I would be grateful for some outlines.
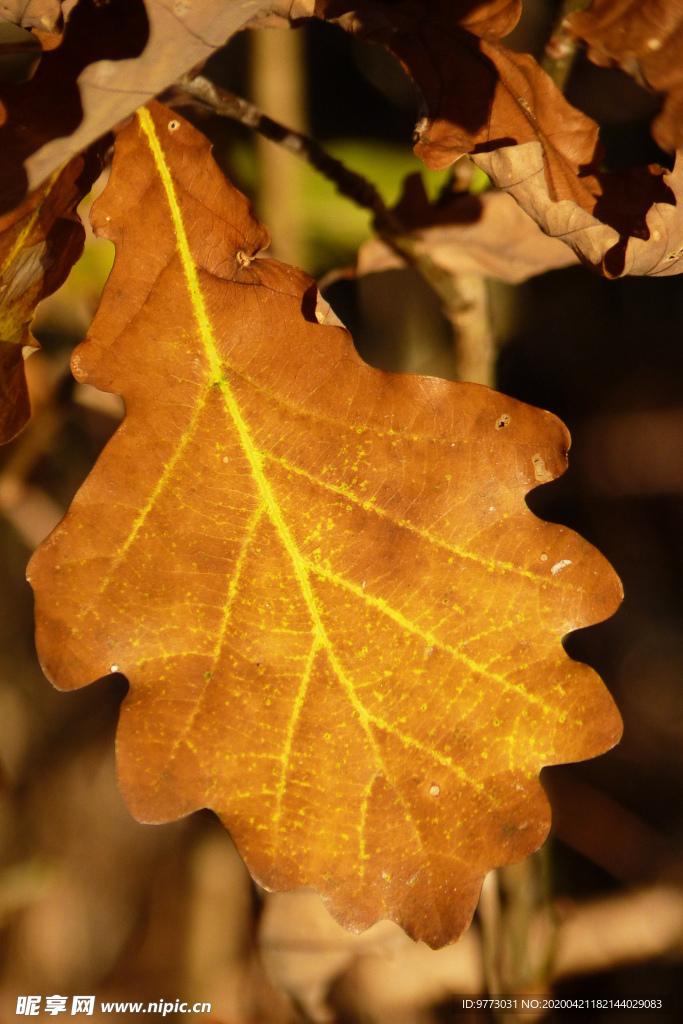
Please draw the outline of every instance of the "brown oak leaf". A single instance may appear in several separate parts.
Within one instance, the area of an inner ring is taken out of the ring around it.
[[[28,573],[36,595],[37,645],[47,676],[63,689],[77,688],[111,671],[129,679],[117,740],[119,781],[130,810],[144,822],[162,822],[211,806],[225,823],[255,878],[270,890],[312,885],[344,926],[359,930],[386,916],[435,947],[456,939],[470,921],[483,876],[494,865],[523,858],[544,840],[550,811],[537,777],[543,765],[595,756],[618,741],[621,720],[596,673],[566,656],[561,641],[568,631],[605,619],[620,603],[620,582],[600,554],[571,530],[536,519],[525,504],[525,493],[564,470],[569,436],[556,417],[482,387],[371,369],[357,355],[348,332],[316,302],[315,282],[299,270],[256,255],[270,240],[245,200],[219,173],[206,139],[179,116],[154,102],[119,133],[110,183],[92,210],[94,230],[116,244],[116,261],[88,336],[72,359],[76,379],[124,396],[126,416],[60,525],[33,557]]]
[[[93,150],[77,157],[28,198],[20,207],[0,218],[0,443],[6,443],[24,426],[31,414],[23,364],[22,346],[36,344],[30,333],[30,326],[38,302],[59,288],[83,250],[85,231],[76,212],[77,205],[89,191],[101,168],[100,152]]]
[[[543,148],[544,164],[550,196],[557,199],[570,199],[592,210],[598,189],[594,176],[601,154],[596,123],[571,106],[531,56],[510,51],[496,37],[512,30],[522,6],[514,3],[497,4],[508,17],[474,21],[472,9],[484,12],[493,5],[424,0],[406,0],[392,7],[370,0],[363,0],[348,12],[349,2],[330,0],[318,10],[353,34],[388,48],[401,62],[421,93],[425,115],[417,126],[416,152],[432,170],[450,165],[461,156],[541,140]]]
[[[599,66],[618,66],[638,80],[665,94],[664,107],[653,123],[652,130],[654,138],[663,149],[673,152],[683,146],[683,7],[678,0],[594,0],[589,9],[572,15],[568,20],[569,31],[588,44],[588,57]]]

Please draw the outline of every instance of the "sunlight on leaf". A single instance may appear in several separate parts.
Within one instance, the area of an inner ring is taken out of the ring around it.
[[[621,592],[617,577],[599,553],[571,530],[538,520],[524,504],[527,491],[564,471],[569,437],[557,418],[480,386],[378,371],[361,362],[348,336],[302,271],[255,256],[269,241],[246,201],[220,174],[205,138],[177,115],[155,102],[118,135],[111,180],[92,212],[95,230],[116,243],[116,260],[88,338],[72,359],[76,379],[124,396],[127,415],[58,528],[36,553],[28,571],[36,595],[38,651],[47,676],[63,689],[80,687],[109,672],[123,672],[131,684],[118,727],[118,772],[127,805],[143,821],[160,822],[211,806],[227,826],[254,877],[268,889],[313,885],[344,926],[359,930],[386,916],[435,947],[456,940],[470,921],[483,876],[494,865],[521,859],[541,844],[549,827],[549,808],[537,777],[542,766],[597,755],[618,741],[621,722],[610,697],[593,670],[568,658],[560,642],[567,632],[602,620],[616,610]]]

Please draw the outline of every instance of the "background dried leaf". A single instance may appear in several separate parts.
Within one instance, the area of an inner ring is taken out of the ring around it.
[[[683,163],[679,158],[673,171],[663,172],[659,178],[661,198],[648,209],[639,237],[620,234],[617,229],[603,222],[595,213],[590,214],[571,200],[555,201],[548,194],[544,173],[543,156],[539,142],[516,147],[509,147],[475,157],[477,164],[514,197],[523,209],[532,216],[551,237],[561,239],[571,246],[582,261],[613,279],[628,274],[643,276],[668,276],[683,272],[683,220],[680,203],[683,174]],[[621,177],[621,183],[638,201],[637,176],[635,172]]]
[[[598,145],[598,124],[571,106],[531,56],[514,52],[501,45],[495,37],[513,28],[520,10],[516,4],[505,5],[509,18],[478,23],[462,15],[471,4],[426,3],[422,0],[408,0],[391,8],[368,0],[351,13],[335,18],[343,27],[362,38],[391,49],[414,80],[424,100],[426,115],[418,125],[416,151],[433,170],[450,165],[462,155],[541,140],[549,192],[557,199],[570,198],[589,210],[593,208],[598,190],[593,175],[601,155]],[[324,8],[327,16],[334,16],[340,4]]]
[[[140,819],[161,822],[209,805],[221,816],[255,877],[268,888],[315,887],[345,926],[361,929],[386,916],[435,947],[456,939],[470,920],[483,876],[493,863],[519,859],[539,845],[548,830],[547,804],[536,776],[543,765],[592,756],[615,743],[621,726],[611,700],[592,670],[566,657],[560,640],[568,631],[607,617],[620,601],[619,582],[601,556],[574,533],[534,518],[524,503],[528,489],[563,472],[569,436],[556,418],[483,388],[373,370],[360,360],[345,329],[318,322],[312,279],[288,266],[253,257],[269,238],[212,160],[207,140],[169,110],[155,103],[119,134],[110,184],[92,211],[95,228],[117,243],[116,261],[88,340],[72,361],[77,379],[123,394],[127,416],[62,523],[34,557],[29,574],[36,593],[39,654],[47,674],[62,688],[75,688],[110,671],[122,671],[131,683],[119,729],[119,777],[128,804]]]
[[[639,271],[641,262],[656,268],[657,261],[635,259],[624,253],[632,238],[649,240],[648,212],[674,200],[658,169],[644,167],[614,176],[598,172],[602,153],[596,123],[570,105],[532,57],[509,50],[497,41],[516,24],[521,6],[518,0],[493,0],[485,4],[409,1],[393,6],[367,0],[352,6],[343,0],[262,3],[260,8],[242,2],[228,6],[190,2],[171,6],[171,0],[144,6],[142,0],[116,0],[115,5],[96,5],[93,0],[80,0],[70,19],[63,45],[55,53],[46,55],[31,83],[5,88],[8,120],[0,132],[7,158],[0,179],[7,209],[22,199],[28,183],[40,183],[63,160],[79,150],[210,55],[234,33],[248,24],[282,23],[310,16],[337,22],[353,34],[387,47],[399,58],[421,92],[427,115],[419,124],[416,151],[430,167],[445,167],[466,151],[473,154],[481,167],[496,167],[489,155],[537,143],[540,147],[544,186],[536,179],[525,198],[525,208],[546,231],[548,203],[574,203],[577,212],[562,209],[582,227],[598,223],[583,250],[575,238],[574,247],[583,260],[612,277]],[[45,95],[55,96],[55,110],[44,104]],[[667,272],[677,272],[678,260],[667,266]],[[535,157],[527,167],[535,175]],[[504,177],[494,183],[506,189]],[[509,160],[519,163],[516,152]]]
[[[60,44],[64,25],[61,0],[0,0],[0,25],[4,22],[32,31],[39,40],[43,49],[51,49]]]
[[[340,14],[341,4],[336,0],[323,10],[355,35],[386,47],[400,59],[424,98],[426,115],[417,126],[418,141],[414,150],[431,169],[447,166],[467,152],[501,189],[510,190],[530,216],[551,236],[568,238],[580,258],[609,277],[646,272],[638,269],[641,265],[656,268],[658,259],[639,260],[625,252],[633,239],[650,240],[649,214],[676,200],[659,167],[641,167],[610,174],[599,171],[603,151],[598,139],[598,124],[571,105],[531,55],[515,53],[496,41],[485,20],[480,26],[462,23],[460,6],[410,0],[391,8],[368,0],[350,13]],[[680,272],[677,259],[667,264],[669,273]],[[574,227],[594,229],[575,236]],[[558,231],[547,228],[557,220],[561,226]],[[507,172],[514,165],[517,178]]]
[[[568,30],[588,44],[588,56],[597,64],[604,66],[616,65],[667,97],[662,110],[651,126],[654,137],[663,149],[673,152],[683,145],[683,10],[678,0],[649,0],[645,3],[634,0],[594,0],[588,10],[573,14],[568,20]]]
[[[84,230],[76,211],[77,205],[90,189],[101,168],[100,152],[92,151],[71,161],[63,171],[57,173],[18,208],[0,219],[0,443],[6,443],[23,427],[30,413],[23,363],[22,347],[31,343],[30,326],[38,302],[61,286],[83,249]]]
[[[174,0],[112,0],[104,5],[93,0],[80,0],[69,17],[62,45],[53,53],[45,54],[35,75],[29,82],[0,88],[0,111],[5,107],[5,122],[0,129],[3,160],[0,170],[0,202],[6,211],[22,201],[28,189],[36,188],[60,166],[133,113],[135,109],[163,91],[186,71],[202,63],[240,29],[280,13],[279,21],[311,13],[313,0],[264,0],[256,5],[250,0],[233,0],[229,3],[194,0],[179,3]]]
[[[61,45],[43,55],[37,69],[28,82],[4,83],[0,86],[0,147],[3,157],[0,167],[0,213],[11,210],[23,201],[28,190],[37,188],[60,167],[106,133],[118,120],[113,111],[111,120],[98,120],[96,129],[87,136],[72,134],[81,123],[84,106],[90,100],[84,89],[81,74],[87,68],[98,75],[99,96],[95,109],[108,108],[114,83],[107,80],[113,69],[121,68],[120,62],[135,57],[143,51],[148,38],[148,22],[142,0],[113,0],[109,3],[98,3],[94,0],[81,0],[70,14]],[[128,104],[137,105],[136,94],[126,89]],[[91,116],[98,116],[88,107]]]
[[[456,193],[444,206],[434,207],[427,204],[420,176],[415,176],[411,189],[421,188],[425,206],[414,210],[412,218],[405,217],[405,203],[399,209],[419,252],[426,252],[437,265],[451,274],[476,274],[515,284],[546,271],[578,263],[578,259],[571,249],[559,239],[549,237],[511,196],[495,189],[480,196]],[[377,238],[364,243],[358,254],[357,273],[361,275],[406,265],[400,255],[381,239]]]

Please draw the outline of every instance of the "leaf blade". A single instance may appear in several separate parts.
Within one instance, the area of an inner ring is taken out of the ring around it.
[[[601,751],[618,739],[619,718],[594,672],[567,659],[559,641],[567,630],[607,616],[619,602],[619,583],[601,556],[570,531],[538,521],[523,503],[527,489],[563,471],[569,436],[556,418],[480,387],[375,371],[361,362],[345,329],[317,321],[311,280],[293,268],[253,257],[268,239],[242,197],[220,176],[202,136],[157,103],[119,134],[111,182],[92,213],[95,226],[117,242],[117,257],[89,338],[73,357],[77,378],[124,394],[128,414],[60,526],[34,558],[29,574],[36,593],[39,650],[47,675],[65,689],[110,671],[124,671],[132,686],[122,709],[118,740],[119,777],[129,805],[141,820],[163,821],[209,805],[222,817],[256,878],[269,889],[313,884],[345,925],[359,929],[386,915],[435,946],[454,939],[470,921],[482,876],[492,863],[522,857],[543,840],[549,812],[536,776],[541,765]]]

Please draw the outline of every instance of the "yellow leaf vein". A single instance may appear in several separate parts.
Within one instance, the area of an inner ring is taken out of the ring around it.
[[[318,564],[306,560],[306,564],[311,572],[349,591],[383,614],[391,618],[403,629],[423,639],[427,645],[444,650],[471,670],[497,683],[508,692],[515,692],[526,699],[529,703],[539,706],[545,713],[550,715],[556,712],[535,694],[531,693],[521,684],[512,683],[503,675],[491,672],[486,665],[479,663],[468,657],[457,648],[441,640],[430,632],[424,630],[390,605],[384,599],[373,596],[359,586]]]
[[[189,735],[202,703],[205,696],[222,649],[233,603],[247,556],[249,545],[255,533],[256,528],[263,511],[262,503],[254,512],[247,526],[228,589],[228,593],[222,619],[213,653],[213,660],[211,666],[205,676],[203,685],[200,691],[192,701],[193,706],[182,731],[174,741],[168,756],[167,763],[171,764],[181,743],[186,742],[190,749],[194,749],[189,742]]]
[[[328,482],[300,467],[294,465],[284,458],[265,452],[264,458],[280,465],[288,472],[304,477],[321,488],[336,494],[345,500],[389,520],[396,525],[420,536],[429,542],[463,559],[472,561],[491,571],[509,572],[539,583],[543,586],[547,585],[564,589],[568,588],[567,584],[552,577],[546,577],[513,563],[491,558],[485,558],[468,550],[452,544],[436,536],[428,530],[420,527],[408,520],[395,518],[391,512],[378,505],[373,501],[361,499],[349,489]]]
[[[276,792],[276,810],[274,823],[277,828],[280,821],[283,809],[282,804],[287,782],[287,775],[289,770],[292,747],[297,724],[305,701],[307,691],[316,654],[321,649],[317,636],[311,646],[299,689],[293,704],[285,735],[285,740],[280,758],[281,762],[281,770]]]
[[[136,540],[149,514],[155,506],[158,499],[168,484],[181,457],[194,436],[198,426],[201,414],[205,407],[211,388],[207,387],[197,403],[190,421],[179,443],[168,460],[160,477],[144,506],[135,517],[125,541],[119,548],[111,560],[109,570],[102,581],[97,593],[98,597],[102,595],[113,579],[117,570],[125,558],[129,550]],[[91,609],[92,603],[88,603],[81,608],[78,615],[79,620]]]

